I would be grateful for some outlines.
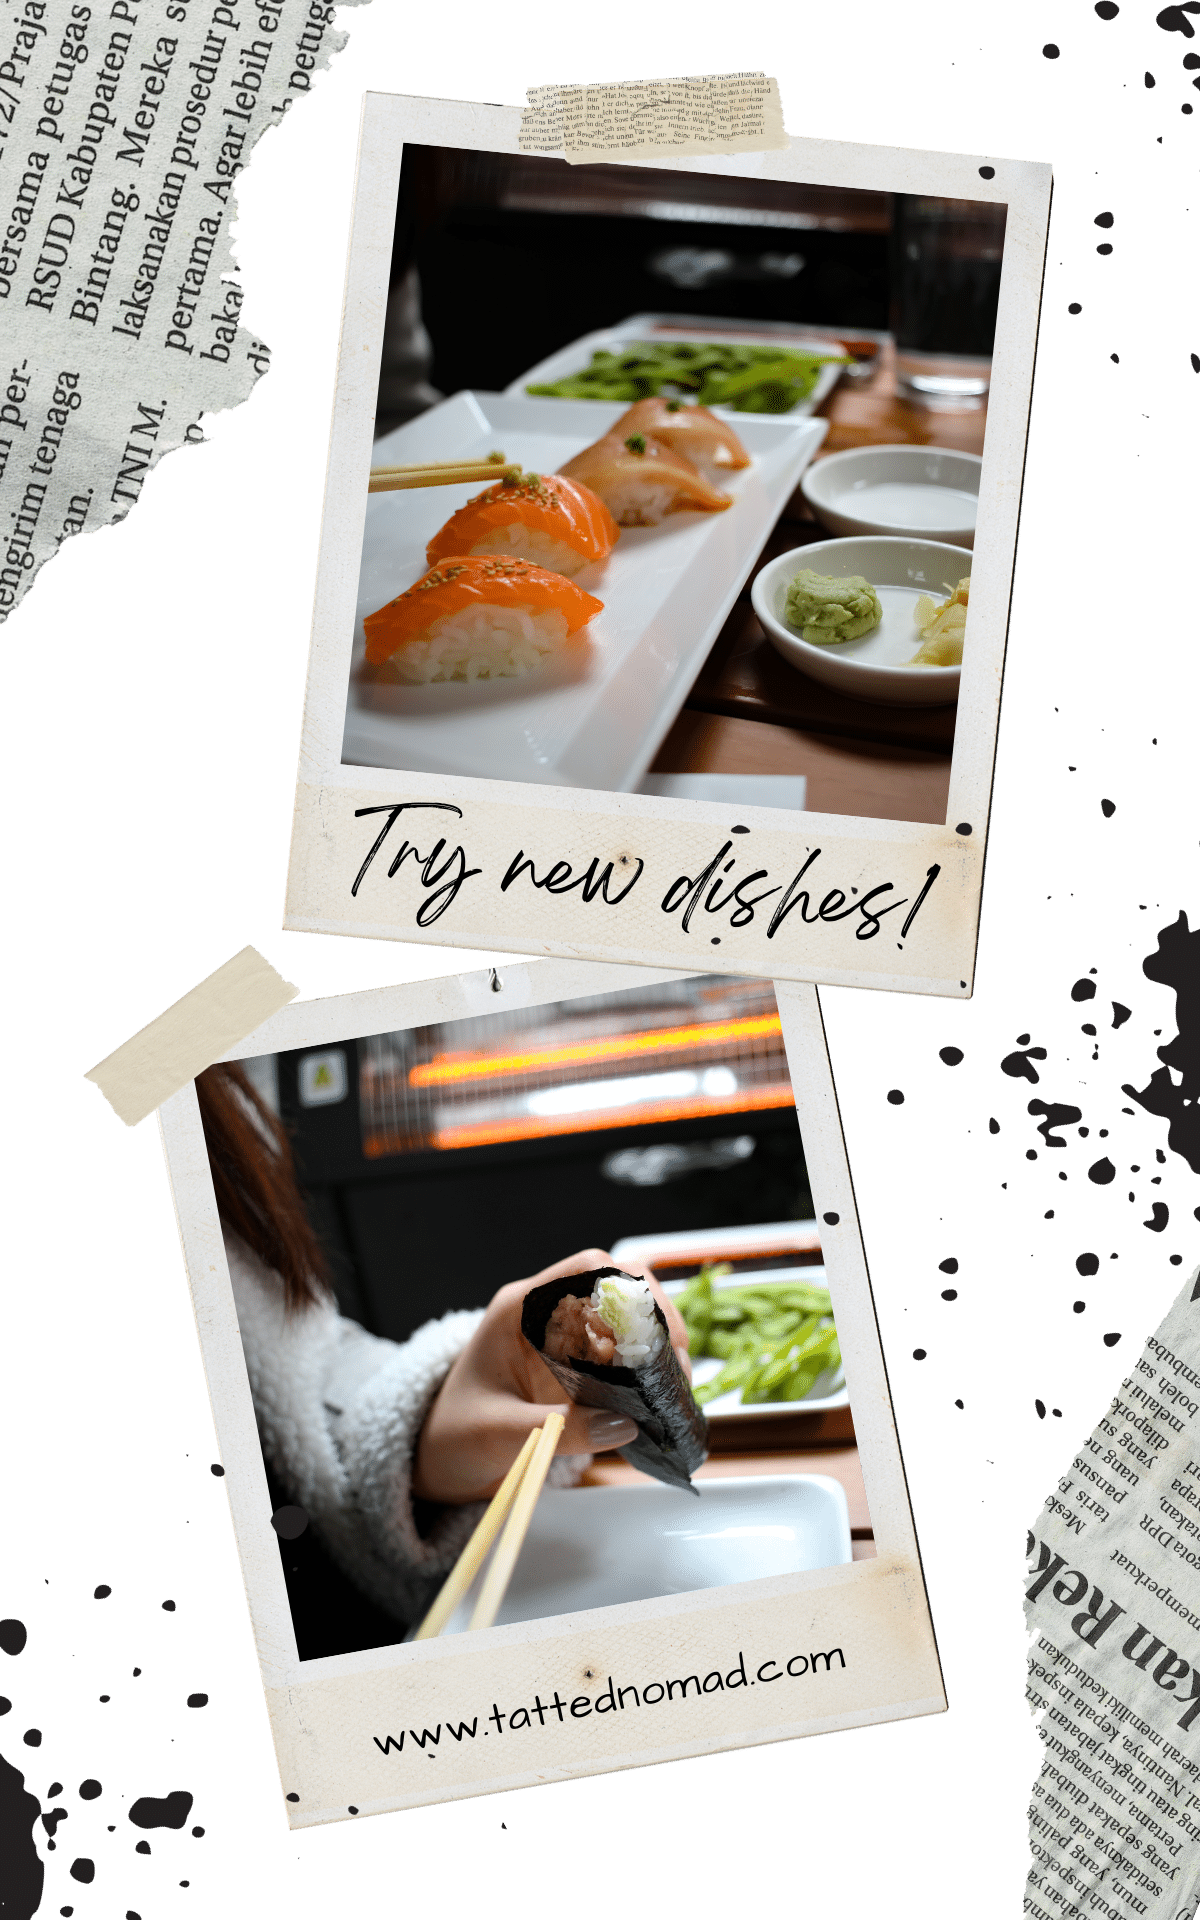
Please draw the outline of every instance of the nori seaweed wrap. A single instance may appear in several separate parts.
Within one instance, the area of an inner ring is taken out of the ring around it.
[[[637,1282],[619,1268],[607,1267],[553,1281],[531,1290],[523,1302],[521,1331],[574,1403],[622,1414],[638,1423],[638,1438],[618,1450],[631,1465],[662,1482],[696,1493],[689,1476],[707,1457],[707,1425],[669,1339],[665,1317],[651,1295],[650,1303],[663,1337],[657,1348],[637,1367],[621,1364],[615,1354],[611,1364],[577,1357],[558,1359],[545,1351],[547,1331],[556,1309],[568,1296],[589,1301],[598,1282],[610,1278]]]

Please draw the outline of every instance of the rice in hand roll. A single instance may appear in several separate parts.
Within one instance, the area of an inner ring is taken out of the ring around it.
[[[603,603],[560,575],[518,559],[462,555],[445,559],[411,587],[364,620],[367,661],[374,666],[389,662],[403,681],[421,684],[520,676],[536,666],[602,610]]]
[[[425,555],[431,568],[450,556],[492,554],[521,559],[569,578],[589,565],[607,558],[619,537],[619,529],[604,502],[587,487],[558,475],[523,474],[519,479],[504,480],[485,490],[457,511],[428,544]]]
[[[635,1467],[664,1483],[695,1492],[690,1476],[706,1457],[707,1425],[668,1337],[666,1321],[647,1281],[610,1267],[553,1281],[532,1290],[523,1301],[522,1333],[575,1403],[623,1414],[638,1423],[638,1438],[618,1451]]]

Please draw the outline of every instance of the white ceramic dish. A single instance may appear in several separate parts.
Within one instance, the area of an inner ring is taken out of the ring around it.
[[[846,1496],[839,1481],[815,1474],[697,1480],[698,1497],[650,1481],[632,1486],[546,1490],[541,1495],[495,1625],[506,1625],[847,1563],[853,1558]],[[466,1632],[476,1596],[472,1592],[450,1619],[446,1634]]]
[[[850,1402],[843,1369],[841,1365],[818,1376],[809,1395],[799,1401],[743,1405],[740,1387],[705,1405],[704,1412],[710,1422],[732,1418],[770,1418],[775,1416],[822,1412],[848,1406]],[[816,1265],[736,1274],[714,1281],[714,1292],[731,1287],[777,1282],[798,1282],[825,1286],[825,1268]],[[699,1387],[716,1378],[724,1364],[719,1358],[704,1356],[693,1362],[693,1386]],[[684,1281],[666,1281],[663,1290],[669,1295],[680,1294],[688,1283]]]
[[[539,399],[526,393],[529,385],[557,381],[586,370],[595,351],[618,352],[634,341],[682,341],[688,329],[677,320],[665,327],[657,315],[645,313],[631,316],[611,327],[595,331],[574,341],[525,372],[504,391],[510,397]],[[811,414],[831,392],[844,371],[843,364],[831,364],[821,369],[812,392],[782,417],[792,420]],[[776,342],[749,326],[743,331],[715,331],[708,327],[696,329],[696,343],[771,346]],[[799,351],[844,355],[840,343],[801,337],[792,341],[785,335],[777,341],[781,352],[793,346]],[[762,417],[719,407],[712,410],[740,430],[739,422]],[[623,412],[632,403],[627,401],[620,406]],[[588,401],[589,406],[604,404]]]
[[[812,1250],[820,1245],[816,1222],[783,1222],[746,1227],[630,1237],[617,1242],[611,1250],[615,1263],[633,1260],[664,1268],[670,1260],[719,1262],[767,1249]],[[739,1389],[712,1402],[703,1410],[710,1422],[736,1418],[770,1419],[784,1415],[830,1411],[850,1404],[842,1367],[818,1377],[813,1392],[802,1401],[743,1406]],[[796,1280],[825,1285],[825,1270],[823,1264],[746,1270],[716,1282],[717,1287]],[[706,1355],[694,1363],[693,1380],[697,1387],[716,1377],[723,1363]],[[663,1279],[664,1291],[671,1295],[681,1293],[689,1281]]]
[[[913,618],[916,602],[923,592],[941,601],[960,579],[970,575],[972,556],[968,550],[942,542],[890,536],[866,535],[815,543],[780,555],[755,577],[751,595],[753,607],[770,640],[784,657],[812,678],[858,698],[891,704],[932,707],[954,703],[958,695],[960,667],[908,667],[922,640]],[[858,639],[828,646],[812,645],[784,621],[787,585],[802,567],[830,577],[863,576],[875,587],[884,612],[880,625]]]
[[[828,456],[805,474],[800,489],[821,523],[836,535],[878,534],[940,540],[956,546],[973,547],[982,461],[979,456],[951,450],[901,445],[856,448]]]
[[[426,570],[425,544],[455,511],[481,489],[477,485],[375,494],[367,500],[342,759],[348,764],[466,775],[612,791],[635,791],[680,708],[779,514],[827,430],[827,422],[791,416],[738,416],[738,429],[754,464],[729,478],[733,506],[717,514],[676,513],[657,527],[625,529],[608,562],[577,575],[577,583],[604,601],[604,609],[555,661],[513,680],[422,686],[403,685],[385,669],[366,668],[362,619],[419,579]],[[528,469],[551,473],[602,434],[625,410],[615,405],[462,392],[375,444],[374,464],[483,456],[496,447]]]

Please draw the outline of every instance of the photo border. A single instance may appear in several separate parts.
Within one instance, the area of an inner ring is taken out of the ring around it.
[[[414,1643],[305,1661],[299,1658],[194,1083],[189,1082],[159,1109],[160,1125],[289,1821],[298,1827],[945,1710],[946,1703],[817,992],[812,987],[775,982],[775,987],[845,1369],[877,1555],[874,1559]],[[684,973],[554,962],[479,972],[318,1000],[291,1002],[221,1058],[228,1060],[350,1041],[375,1034],[695,977]],[[740,1655],[760,1677],[768,1663],[820,1647],[842,1649],[845,1667],[809,1675],[782,1715],[773,1693],[742,1687],[664,1704],[655,1713],[543,1727],[512,1766],[510,1750],[476,1741],[438,1749],[437,1774],[381,1748],[388,1731],[483,1711],[484,1701],[521,1700],[559,1686],[579,1697],[613,1673],[624,1688],[646,1669],[673,1659],[687,1621],[687,1662],[734,1669]]]
[[[981,542],[972,563],[971,636],[961,678],[946,824],[941,826],[806,812],[792,829],[782,808],[740,807],[480,778],[344,766],[340,762],[396,205],[404,141],[518,154],[519,108],[369,92],[364,100],[315,598],[284,926],[295,929],[691,970],[700,944],[706,970],[963,997],[971,992],[1049,216],[1052,170],[1044,163],[795,138],[787,150],[653,162],[654,169],[1004,202],[1008,209],[980,495]],[[818,912],[791,913],[776,944],[762,914],[715,941],[691,936],[659,900],[676,876],[701,873],[735,812],[738,826],[753,835],[752,863],[783,887],[809,863],[811,892],[832,888]],[[563,859],[579,874],[592,860],[649,876],[647,886],[611,904],[498,883],[519,852],[542,874]],[[432,914],[415,874],[441,832],[456,838],[479,877]],[[832,906],[875,889],[893,896],[889,910],[918,901],[931,867],[938,880],[901,941]],[[356,809],[441,808],[407,816],[369,876],[360,871],[379,822],[358,820]],[[417,836],[398,885],[383,877],[406,824]]]

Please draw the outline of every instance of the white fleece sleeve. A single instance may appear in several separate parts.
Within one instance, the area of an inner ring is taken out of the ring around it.
[[[281,1281],[234,1235],[226,1235],[226,1250],[263,1452],[335,1562],[373,1601],[405,1625],[421,1618],[484,1510],[481,1505],[442,1508],[425,1538],[415,1530],[411,1492],[412,1456],[425,1415],[453,1362],[479,1323],[481,1312],[453,1312],[422,1327],[403,1345],[377,1337],[340,1316],[331,1302],[287,1315]]]

